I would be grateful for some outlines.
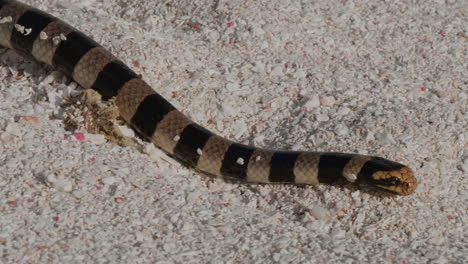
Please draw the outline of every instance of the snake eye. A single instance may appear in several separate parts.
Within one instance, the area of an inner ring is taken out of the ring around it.
[[[389,179],[389,183],[394,186],[398,185],[400,183],[400,179],[396,177],[392,177]]]

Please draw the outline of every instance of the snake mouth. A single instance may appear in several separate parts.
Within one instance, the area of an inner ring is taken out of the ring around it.
[[[416,189],[417,185],[417,181],[412,170],[408,167],[404,167],[398,170],[388,171],[379,171],[375,172],[372,176],[375,185],[379,187],[401,195],[408,195],[413,193]]]
[[[397,185],[392,185],[392,186],[377,184],[375,185],[386,190],[402,195],[408,195],[413,194],[417,186],[417,182],[415,181],[413,182],[406,182],[400,183]]]

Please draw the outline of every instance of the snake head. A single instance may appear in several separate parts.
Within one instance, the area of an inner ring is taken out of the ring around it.
[[[412,170],[408,167],[402,164],[379,157],[372,157],[363,167],[359,174],[359,177],[362,181],[398,194],[403,195],[408,195],[413,193],[417,186],[417,181]]]

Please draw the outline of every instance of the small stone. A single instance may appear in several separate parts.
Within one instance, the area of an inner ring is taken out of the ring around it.
[[[72,182],[67,179],[55,179],[55,181],[53,183],[54,188],[55,188],[60,191],[67,192],[71,192],[73,188]]]
[[[265,34],[265,31],[260,27],[262,26],[254,25],[253,28],[253,32],[255,36],[257,36]]]
[[[340,136],[343,136],[348,134],[349,133],[349,129],[344,125],[343,124],[339,124],[338,126],[337,124],[336,130],[336,134]]]
[[[14,27],[18,32],[23,33],[25,28],[24,26],[17,24],[15,24]]]
[[[236,109],[230,104],[226,102],[222,105],[221,109],[223,114],[223,115],[228,116],[232,116],[237,114],[238,113],[237,109]]]
[[[127,137],[134,137],[135,135],[134,131],[128,127],[126,126],[118,126],[119,129],[122,134]]]
[[[11,23],[13,20],[11,16],[6,16],[8,17],[6,17],[1,18],[0,16],[0,24],[9,23]]]
[[[350,173],[352,174],[345,174],[344,177],[350,182],[355,182],[357,179],[357,175]]]
[[[52,39],[54,45],[57,46],[61,43],[61,40],[59,36],[54,36]]]
[[[304,79],[306,76],[306,74],[302,69],[298,69],[295,74],[295,77],[298,79]]]
[[[177,247],[176,246],[174,243],[164,243],[163,245],[163,249],[167,252],[174,252]]]
[[[283,76],[283,67],[279,65],[277,66],[275,66],[270,73],[270,76],[274,77],[278,77]]]
[[[233,133],[235,138],[240,138],[247,130],[247,125],[244,121],[240,120],[238,120],[234,122],[233,127]]]
[[[326,121],[330,120],[329,119],[329,116],[325,114],[317,114],[316,116],[316,120],[321,122]]]
[[[256,62],[254,68],[253,66],[252,71],[256,73],[260,73],[264,71],[265,65],[261,62]]]
[[[72,194],[75,198],[80,198],[84,197],[87,193],[83,190],[80,189],[73,191]]]
[[[15,123],[8,123],[7,128],[6,126],[5,133],[3,134],[9,135],[20,136],[22,134],[19,125]]]
[[[76,133],[74,133],[72,134],[73,138],[77,140],[82,142],[86,140],[86,137],[84,133],[78,132]]]
[[[346,232],[344,230],[336,228],[333,228],[331,232],[331,236],[336,239],[338,239],[345,238]]]
[[[468,172],[468,158],[466,158],[465,160],[464,158],[461,168],[464,172]]]
[[[366,136],[366,140],[370,141],[375,140],[375,136],[373,132],[372,131],[368,131]]]
[[[337,113],[339,116],[343,116],[347,115],[350,111],[351,110],[347,107],[340,107],[337,112]]]
[[[87,137],[88,141],[97,145],[102,144],[106,142],[105,136],[100,134],[88,134]]]
[[[429,238],[429,243],[437,245],[441,245],[445,243],[446,239],[443,236],[439,235],[441,236],[436,236],[431,238],[430,240]]]
[[[34,125],[38,125],[40,122],[39,118],[36,116],[15,116],[15,121],[18,121],[23,120],[30,124]]]
[[[239,83],[228,83],[226,86],[226,90],[230,91],[230,92],[234,91],[238,91],[240,88],[240,87]]]
[[[220,36],[218,32],[214,30],[210,31],[209,35],[208,35],[211,42],[216,42],[219,38]]]
[[[332,106],[336,103],[336,99],[332,96],[324,96],[320,98],[320,101],[321,105],[326,106]]]
[[[117,182],[116,178],[112,176],[108,176],[110,177],[106,177],[102,179],[102,183],[106,185],[111,185]]]
[[[304,105],[305,108],[310,111],[312,109],[320,106],[320,102],[319,97],[318,95],[315,95],[307,101]]]
[[[315,206],[310,209],[310,213],[314,218],[323,220],[324,219],[326,218],[328,213],[326,209],[323,208],[318,206]]]
[[[40,33],[40,39],[42,40],[46,40],[48,37],[46,32],[42,31]]]
[[[394,144],[396,143],[392,135],[384,131],[385,132],[377,133],[375,136],[376,139],[383,144]]]

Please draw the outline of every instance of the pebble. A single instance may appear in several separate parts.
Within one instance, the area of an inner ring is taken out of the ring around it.
[[[237,114],[238,112],[239,111],[230,104],[226,102],[225,102],[222,104],[221,111],[224,116],[232,116]]]
[[[461,168],[464,172],[468,172],[468,158],[465,158],[463,161]],[[467,176],[468,176],[468,175],[464,175]]]
[[[76,189],[78,190],[74,190],[72,193],[72,195],[76,198],[81,198],[88,194],[87,192],[81,189]]]
[[[264,72],[265,68],[265,65],[261,62],[257,61],[259,62],[256,62],[254,67],[252,67],[252,71],[256,73],[259,73]]]
[[[446,241],[446,240],[443,236],[439,235],[440,236],[436,236],[429,239],[429,243],[436,245],[441,245],[445,243]]]
[[[170,243],[164,243],[163,245],[163,249],[168,252],[175,252],[173,251],[177,248],[175,244],[175,243],[168,242]]]
[[[260,46],[262,50],[268,49],[270,46],[268,42],[266,41],[262,41]]]
[[[71,192],[73,188],[73,185],[71,181],[67,179],[57,179],[52,183],[54,187],[54,188],[60,191],[67,192]]]
[[[329,212],[325,209],[319,206],[313,206],[310,210],[310,214],[315,218],[321,220],[325,219],[327,217],[328,213]]]
[[[349,132],[349,130],[347,126],[343,124],[339,124],[338,126],[337,124],[335,131],[337,135],[342,136],[347,135]]]
[[[233,130],[234,128],[233,134],[236,139],[240,138],[247,130],[247,125],[244,121],[240,120],[236,120],[233,125]]]
[[[111,176],[107,177],[106,177],[102,179],[102,183],[106,185],[111,185],[117,182],[117,179],[115,177]]]
[[[209,35],[208,35],[211,42],[216,42],[219,38],[220,36],[218,32],[216,31],[210,31]]]
[[[256,24],[253,28],[254,35],[258,37],[259,36],[265,34],[265,31],[260,27],[262,26],[257,25]]]
[[[22,134],[20,126],[18,124],[11,122],[9,122],[5,130],[5,136],[9,135],[20,136]]]
[[[391,134],[388,133],[384,131],[376,134],[375,137],[380,143],[388,145],[389,144],[395,144],[396,142]]]
[[[341,239],[345,237],[346,233],[344,230],[340,229],[335,227],[336,228],[333,228],[331,232],[331,236],[336,239]]]
[[[337,112],[338,115],[341,116],[345,116],[350,113],[351,110],[347,107],[340,107]]]
[[[92,143],[97,145],[102,144],[104,144],[106,141],[105,136],[101,134],[87,134],[86,137],[87,140]]]
[[[234,83],[230,82],[232,83],[227,83],[226,86],[226,90],[230,92],[237,91],[240,89],[240,84],[236,82],[237,83]]]
[[[324,106],[332,106],[336,103],[336,99],[332,96],[324,96],[320,98],[320,104]]]
[[[270,76],[275,77],[279,77],[283,76],[283,66],[279,65],[275,66],[272,70],[270,74]]]
[[[313,95],[304,105],[305,108],[310,111],[311,110],[320,106],[320,102],[319,97],[318,95]]]
[[[316,116],[316,120],[321,122],[328,121],[330,119],[328,115],[324,114],[317,114]]]
[[[127,126],[124,125],[124,126],[119,125],[118,128],[122,134],[123,135],[127,137],[133,137],[135,136],[135,132]]]
[[[350,182],[355,182],[357,179],[357,175],[353,174],[345,174],[344,177]]]
[[[375,140],[375,135],[373,131],[368,131],[366,136],[366,140],[370,141]]]
[[[298,69],[294,75],[295,75],[295,78],[300,79],[304,79],[306,77],[306,73],[301,69]]]

